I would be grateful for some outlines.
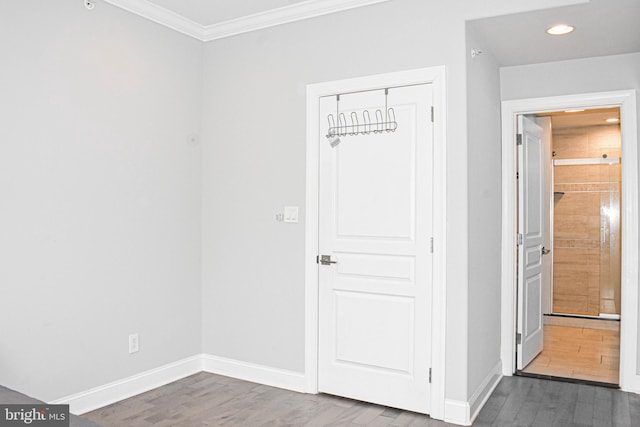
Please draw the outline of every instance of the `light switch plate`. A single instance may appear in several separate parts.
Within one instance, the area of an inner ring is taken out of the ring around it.
[[[299,214],[299,207],[295,206],[285,206],[284,209],[284,222],[291,223],[297,223],[300,221],[298,220]]]

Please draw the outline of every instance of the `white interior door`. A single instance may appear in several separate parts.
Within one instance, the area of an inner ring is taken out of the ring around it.
[[[542,151],[543,189],[542,193],[543,199],[543,244],[546,256],[542,259],[543,266],[542,291],[542,310],[543,314],[551,314],[553,311],[553,255],[552,251],[553,243],[553,229],[552,224],[553,200],[554,196],[553,189],[552,136],[551,117],[536,117],[535,121],[542,129]]]
[[[394,110],[398,125],[396,131],[342,137],[339,144],[330,144],[325,137],[328,129],[327,115],[336,113],[336,96],[321,98],[319,245],[320,254],[330,256],[332,264],[319,266],[319,356],[318,391],[423,413],[429,413],[429,371],[431,356],[431,305],[432,259],[430,244],[432,233],[432,161],[433,141],[431,116],[432,88],[429,84],[389,89],[388,103]],[[384,110],[385,100],[384,89],[340,96],[340,108],[349,123],[353,111],[363,124],[363,110],[369,110],[374,121],[376,109]]]
[[[543,320],[542,309],[543,275],[544,213],[544,182],[542,128],[529,118],[521,115],[518,118],[518,132],[521,143],[518,147],[518,201],[518,287],[517,294],[518,308],[517,369],[524,369],[543,349]]]

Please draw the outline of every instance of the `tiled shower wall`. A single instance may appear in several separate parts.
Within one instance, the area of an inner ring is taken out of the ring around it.
[[[609,165],[574,165],[554,166],[554,207],[553,312],[558,313],[592,315],[620,313],[620,210],[621,164]],[[621,158],[621,138],[619,125],[613,125],[558,129],[553,131],[553,145],[554,159],[611,158]]]

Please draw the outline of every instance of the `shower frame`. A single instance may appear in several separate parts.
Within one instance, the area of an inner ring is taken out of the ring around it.
[[[554,258],[556,250],[555,243],[555,205],[568,193],[573,192],[569,190],[556,191],[555,166],[582,166],[615,165],[621,163],[621,157],[600,157],[596,158],[553,159],[551,166],[551,180],[549,184],[551,188],[550,217],[551,249],[551,271],[550,284],[547,291],[550,295],[546,295],[549,306],[548,314],[558,316],[614,320],[620,320],[620,307],[617,308],[618,313],[602,313],[602,286],[603,274],[601,270],[603,266],[602,261],[603,243],[611,244],[610,237],[603,237],[604,226],[601,212],[600,217],[600,240],[599,255],[600,261],[598,307],[598,315],[593,314],[556,310],[555,305],[555,265]],[[618,188],[617,211],[617,235],[618,243],[617,250],[619,259],[621,231],[620,213],[621,207],[620,188]],[[603,182],[597,181],[592,183],[560,183],[571,187],[577,185],[599,185],[607,184],[611,185],[612,181]],[[553,133],[550,143],[555,157],[555,150],[553,150]],[[620,270],[616,276],[620,283]],[[618,182],[618,186],[623,184],[621,178]],[[618,283],[618,293],[622,284]],[[595,192],[603,193],[602,189]],[[599,203],[602,208],[602,198]],[[611,195],[611,189],[607,192]]]

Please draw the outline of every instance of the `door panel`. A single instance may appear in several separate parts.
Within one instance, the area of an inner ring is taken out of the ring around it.
[[[405,284],[415,284],[415,258],[408,256],[397,256],[366,254],[340,253],[335,256],[341,260],[337,267],[337,276],[342,278],[363,279],[363,280],[372,279],[382,282],[394,282],[400,285]]]
[[[432,94],[430,84],[389,89],[388,103],[394,110],[398,126],[397,131],[343,136],[338,144],[330,144],[325,137],[329,128],[327,115],[336,113],[336,97],[321,98],[320,197],[320,254],[331,256],[332,265],[319,265],[319,391],[423,413],[428,413],[429,387],[432,260],[428,243],[432,234],[432,126],[430,112]],[[366,108],[374,118],[376,109],[384,111],[385,99],[383,90],[340,95],[339,109],[349,118],[354,111],[361,118]]]
[[[542,293],[543,273],[542,251],[544,240],[544,185],[542,128],[532,120],[523,116],[518,116],[518,132],[521,136],[522,143],[518,148],[518,163],[519,177],[518,182],[519,198],[518,233],[522,236],[518,246],[518,333],[520,338],[517,347],[517,369],[522,370],[542,351],[543,341]]]
[[[410,135],[410,130],[400,128],[397,133],[389,134],[362,135],[351,137],[344,137],[345,141],[335,152],[336,170],[336,189],[337,203],[336,216],[338,237],[356,237],[402,241],[411,240],[414,236],[415,186],[415,135]],[[398,117],[416,117],[415,105],[395,107]],[[392,143],[400,134],[407,138],[409,143],[403,144]],[[342,96],[342,103],[350,102],[349,97]],[[353,173],[354,165],[358,168],[357,173]],[[367,215],[356,214],[363,212]]]
[[[357,292],[335,292],[336,336],[335,361],[339,363],[349,363],[362,367],[371,367],[378,370],[383,369],[401,372],[405,374],[411,374],[413,365],[413,346],[414,330],[413,326],[414,312],[413,298]]]

